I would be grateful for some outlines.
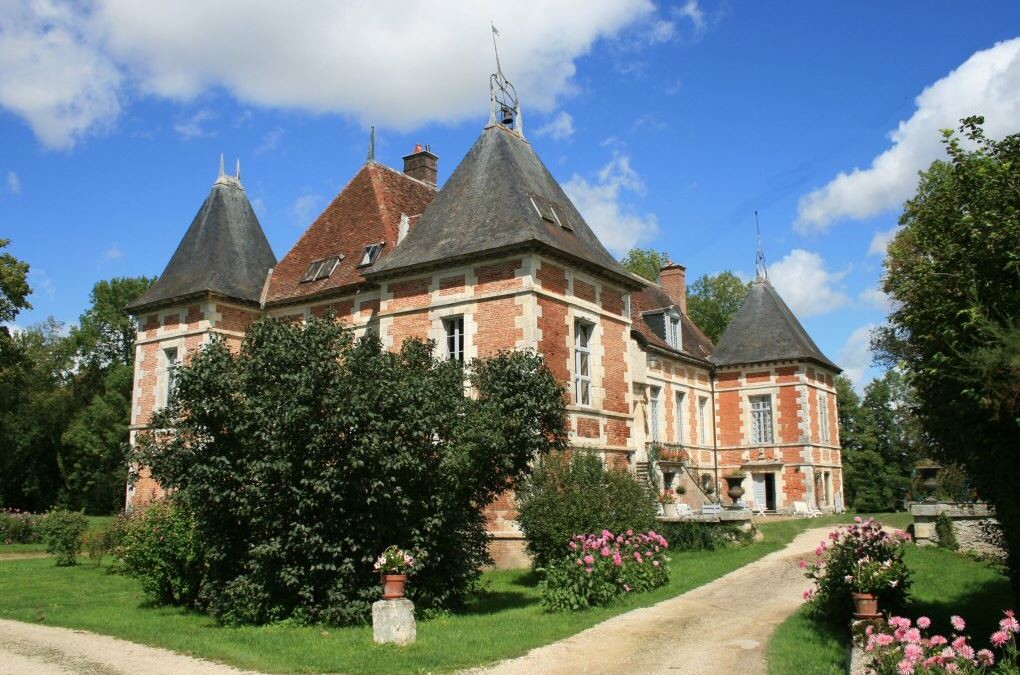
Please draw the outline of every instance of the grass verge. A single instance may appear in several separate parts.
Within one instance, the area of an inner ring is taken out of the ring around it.
[[[764,540],[742,548],[673,554],[671,582],[661,589],[638,596],[630,596],[614,606],[581,613],[546,613],[541,609],[536,577],[527,570],[489,571],[482,577],[485,590],[460,612],[418,624],[418,643],[404,648],[374,645],[370,627],[331,628],[284,625],[237,628],[220,627],[206,615],[174,608],[146,607],[134,579],[107,573],[107,567],[84,564],[71,568],[57,568],[49,559],[0,561],[0,617],[88,630],[244,667],[266,671],[418,672],[454,670],[518,656],[534,648],[572,635],[612,616],[674,596],[708,582],[780,548],[805,529],[845,520],[845,516],[763,523]]]
[[[949,617],[955,613],[964,617],[975,648],[988,647],[988,637],[996,628],[1003,609],[1012,608],[1016,605],[1008,579],[997,571],[967,556],[942,549],[911,546],[905,551],[905,559],[912,572],[913,583],[909,605],[903,614],[912,619],[925,615],[933,620],[933,630],[946,635],[949,630]],[[846,626],[834,625],[810,615],[805,607],[779,626],[770,642],[768,651],[769,673],[775,675],[794,673],[809,675],[845,672],[846,649],[849,632]]]

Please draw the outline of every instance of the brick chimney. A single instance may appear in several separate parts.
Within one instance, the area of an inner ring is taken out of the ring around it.
[[[403,157],[404,163],[404,174],[435,186],[438,186],[438,156],[432,153],[429,145],[416,144],[412,153]]]
[[[659,283],[662,288],[673,300],[676,305],[681,309],[682,313],[686,314],[687,310],[686,283],[686,267],[672,262],[670,262],[659,270]]]

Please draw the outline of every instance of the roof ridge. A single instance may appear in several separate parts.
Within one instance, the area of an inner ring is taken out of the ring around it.
[[[436,185],[409,175],[406,173],[379,161],[375,160],[368,160],[365,165],[366,166],[370,165],[376,168],[381,168],[395,175],[421,185],[426,187],[434,191],[438,192],[440,188]]]

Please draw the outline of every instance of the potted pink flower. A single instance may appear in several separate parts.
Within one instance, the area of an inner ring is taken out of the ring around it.
[[[852,596],[855,607],[854,617],[858,619],[872,619],[880,616],[878,607],[879,593],[883,590],[896,585],[899,580],[899,572],[891,559],[883,562],[865,557],[857,562],[852,575],[848,580],[852,589]]]
[[[380,573],[383,587],[383,599],[396,599],[404,597],[407,580],[407,573],[415,566],[415,559],[409,554],[393,544],[381,554],[374,565],[374,569]]]

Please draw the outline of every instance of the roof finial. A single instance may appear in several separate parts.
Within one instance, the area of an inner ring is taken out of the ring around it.
[[[225,175],[224,155],[225,154],[221,153],[220,160],[218,178],[218,180],[224,177]]]
[[[490,76],[490,115],[489,126],[500,125],[517,133],[523,139],[523,119],[516,90],[503,74],[501,69],[496,38],[500,33],[495,26],[491,24],[492,34],[496,63],[496,72]]]
[[[235,176],[238,182],[239,183],[240,183],[241,175],[241,171],[240,160],[241,159],[237,158],[236,163],[236,176]]]
[[[757,210],[754,211],[756,221],[757,243],[755,266],[756,272],[756,280],[763,280],[768,281],[768,272],[761,237]]]
[[[371,125],[370,130],[370,136],[368,153],[367,158],[367,162],[375,162],[375,127]]]

